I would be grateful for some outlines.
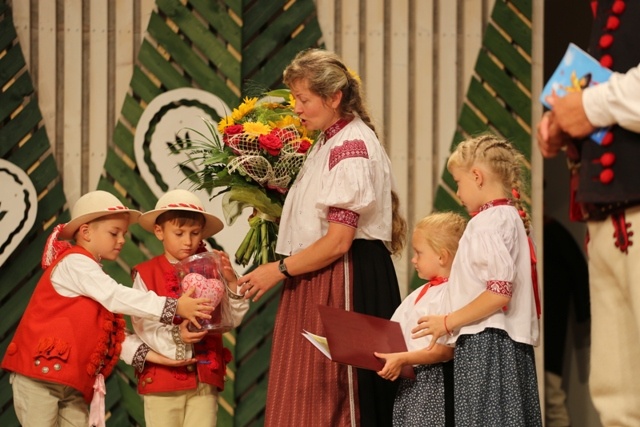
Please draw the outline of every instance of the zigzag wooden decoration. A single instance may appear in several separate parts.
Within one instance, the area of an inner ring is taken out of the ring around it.
[[[27,69],[21,47],[18,42],[11,11],[5,1],[0,1],[0,96],[0,180],[2,187],[0,194],[0,229],[12,231],[7,235],[2,232],[3,239],[0,243],[0,295],[2,318],[0,325],[0,354],[4,354],[36,284],[42,273],[40,266],[42,252],[46,239],[57,222],[69,220],[69,212],[65,208],[65,199],[59,174],[43,124],[31,77]],[[10,427],[19,425],[12,406],[12,396],[8,373],[0,370],[0,421],[0,425]]]
[[[98,188],[116,194],[127,206],[145,211],[154,208],[159,194],[178,184],[185,177],[176,177],[163,168],[157,156],[166,157],[166,142],[179,133],[179,123],[191,125],[202,116],[216,121],[238,104],[243,97],[260,95],[264,90],[281,86],[281,71],[299,50],[320,44],[321,35],[313,0],[261,0],[257,1],[221,0],[157,0],[147,30],[114,134],[113,143],[109,148]],[[3,226],[10,220],[15,231],[8,242],[0,242],[0,259],[3,263],[0,279],[0,299],[3,303],[3,321],[0,330],[0,353],[4,353],[19,319],[41,274],[39,264],[46,237],[57,223],[70,220],[62,188],[22,53],[18,44],[11,14],[5,0],[0,0],[0,78],[2,90],[0,94],[0,171],[21,187],[13,200],[6,200],[4,191],[0,203],[0,220]],[[224,334],[225,345],[235,352],[235,361],[228,366],[228,380],[219,400],[218,426],[261,425],[270,353],[270,337],[279,291],[275,289],[252,308],[238,334]],[[141,400],[135,389],[135,377],[132,368],[121,363],[108,380],[106,402],[109,426],[145,425]],[[121,262],[105,264],[105,270],[119,282],[130,285],[130,267],[162,251],[161,243],[138,226],[133,226],[129,240],[121,253]],[[1,387],[0,392],[0,426],[18,426],[12,406],[11,387]],[[15,206],[22,214],[24,205],[38,203],[38,212],[34,218],[18,218],[10,207]],[[14,249],[20,252],[20,264],[10,254]],[[8,385],[8,376],[2,371],[0,380]]]
[[[509,139],[525,156],[530,162],[531,156],[531,93],[532,5],[530,0],[497,0],[484,35],[482,46],[474,69],[475,73],[471,81],[459,119],[457,132],[453,139],[452,151],[460,141],[470,136],[489,131]],[[450,174],[445,170],[433,205],[440,210],[449,209],[464,212],[455,195],[455,185]],[[530,182],[530,163],[526,182]]]
[[[485,30],[481,49],[479,53],[472,78],[458,120],[457,130],[453,138],[451,152],[463,139],[485,132],[492,132],[508,139],[523,153],[529,162],[531,158],[531,95],[532,5],[530,0],[496,0],[490,21]],[[456,196],[456,186],[449,172],[445,169],[434,200],[434,209],[442,211],[449,210],[468,215]],[[415,289],[424,283],[415,274],[410,287]],[[525,182],[530,185],[531,167],[528,163]]]

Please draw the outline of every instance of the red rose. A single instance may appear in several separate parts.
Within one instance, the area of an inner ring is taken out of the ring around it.
[[[224,128],[224,134],[229,135],[233,135],[238,134],[244,132],[244,128],[242,124],[237,124],[233,125],[230,125]]]
[[[300,144],[297,150],[298,153],[303,153],[303,154],[307,152],[311,146],[311,144],[308,140],[304,139],[300,141]]]
[[[266,135],[262,135],[258,137],[259,145],[271,155],[274,156],[278,156],[283,145],[282,141],[273,131]]]

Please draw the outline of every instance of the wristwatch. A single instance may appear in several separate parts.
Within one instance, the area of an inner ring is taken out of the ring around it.
[[[278,265],[278,270],[282,273],[288,278],[293,278],[293,276],[288,272],[285,262],[284,264],[284,259],[285,258],[281,259]]]

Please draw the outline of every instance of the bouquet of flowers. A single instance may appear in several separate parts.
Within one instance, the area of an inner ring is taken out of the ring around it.
[[[202,139],[194,140],[187,136],[187,141],[177,141],[172,150],[186,151],[189,159],[181,164],[181,168],[188,178],[194,182],[197,188],[207,190],[212,198],[223,194],[222,206],[227,224],[232,225],[245,207],[253,207],[253,213],[249,220],[250,228],[235,254],[236,262],[244,266],[252,262],[265,263],[276,260],[275,246],[278,230],[278,224],[286,194],[300,169],[313,142],[313,138],[309,135],[293,111],[294,101],[288,90],[283,89],[267,93],[264,99],[247,98],[228,116],[221,119],[217,126],[205,120],[210,135],[194,130]],[[213,195],[214,188],[222,189]]]

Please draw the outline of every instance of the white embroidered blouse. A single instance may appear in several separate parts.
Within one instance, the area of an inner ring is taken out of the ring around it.
[[[530,249],[528,238],[524,226],[516,208],[508,205],[490,207],[481,211],[470,220],[459,243],[459,247],[454,260],[444,299],[445,313],[454,311],[468,304],[486,290],[505,295],[510,295],[511,299],[506,307],[483,319],[467,325],[456,331],[448,342],[453,344],[461,334],[473,334],[481,332],[486,328],[496,328],[505,330],[514,341],[537,346],[539,338],[539,327],[532,281]]]
[[[349,122],[341,120],[325,131],[324,135],[313,146],[295,182],[289,191],[283,207],[276,252],[285,255],[292,255],[309,246],[327,233],[329,222],[338,222],[357,228],[355,238],[390,242],[392,233],[392,212],[391,191],[393,185],[390,160],[375,134],[362,120],[356,117]]]
[[[399,322],[404,336],[408,351],[415,351],[426,348],[430,345],[432,339],[431,335],[417,338],[412,338],[411,330],[417,326],[419,317],[430,315],[445,314],[443,311],[443,299],[447,285],[447,282],[439,285],[430,287],[419,300],[418,297],[427,284],[418,288],[406,297],[398,307],[391,318],[392,321]],[[446,345],[446,337],[440,337],[437,342],[442,345]]]

